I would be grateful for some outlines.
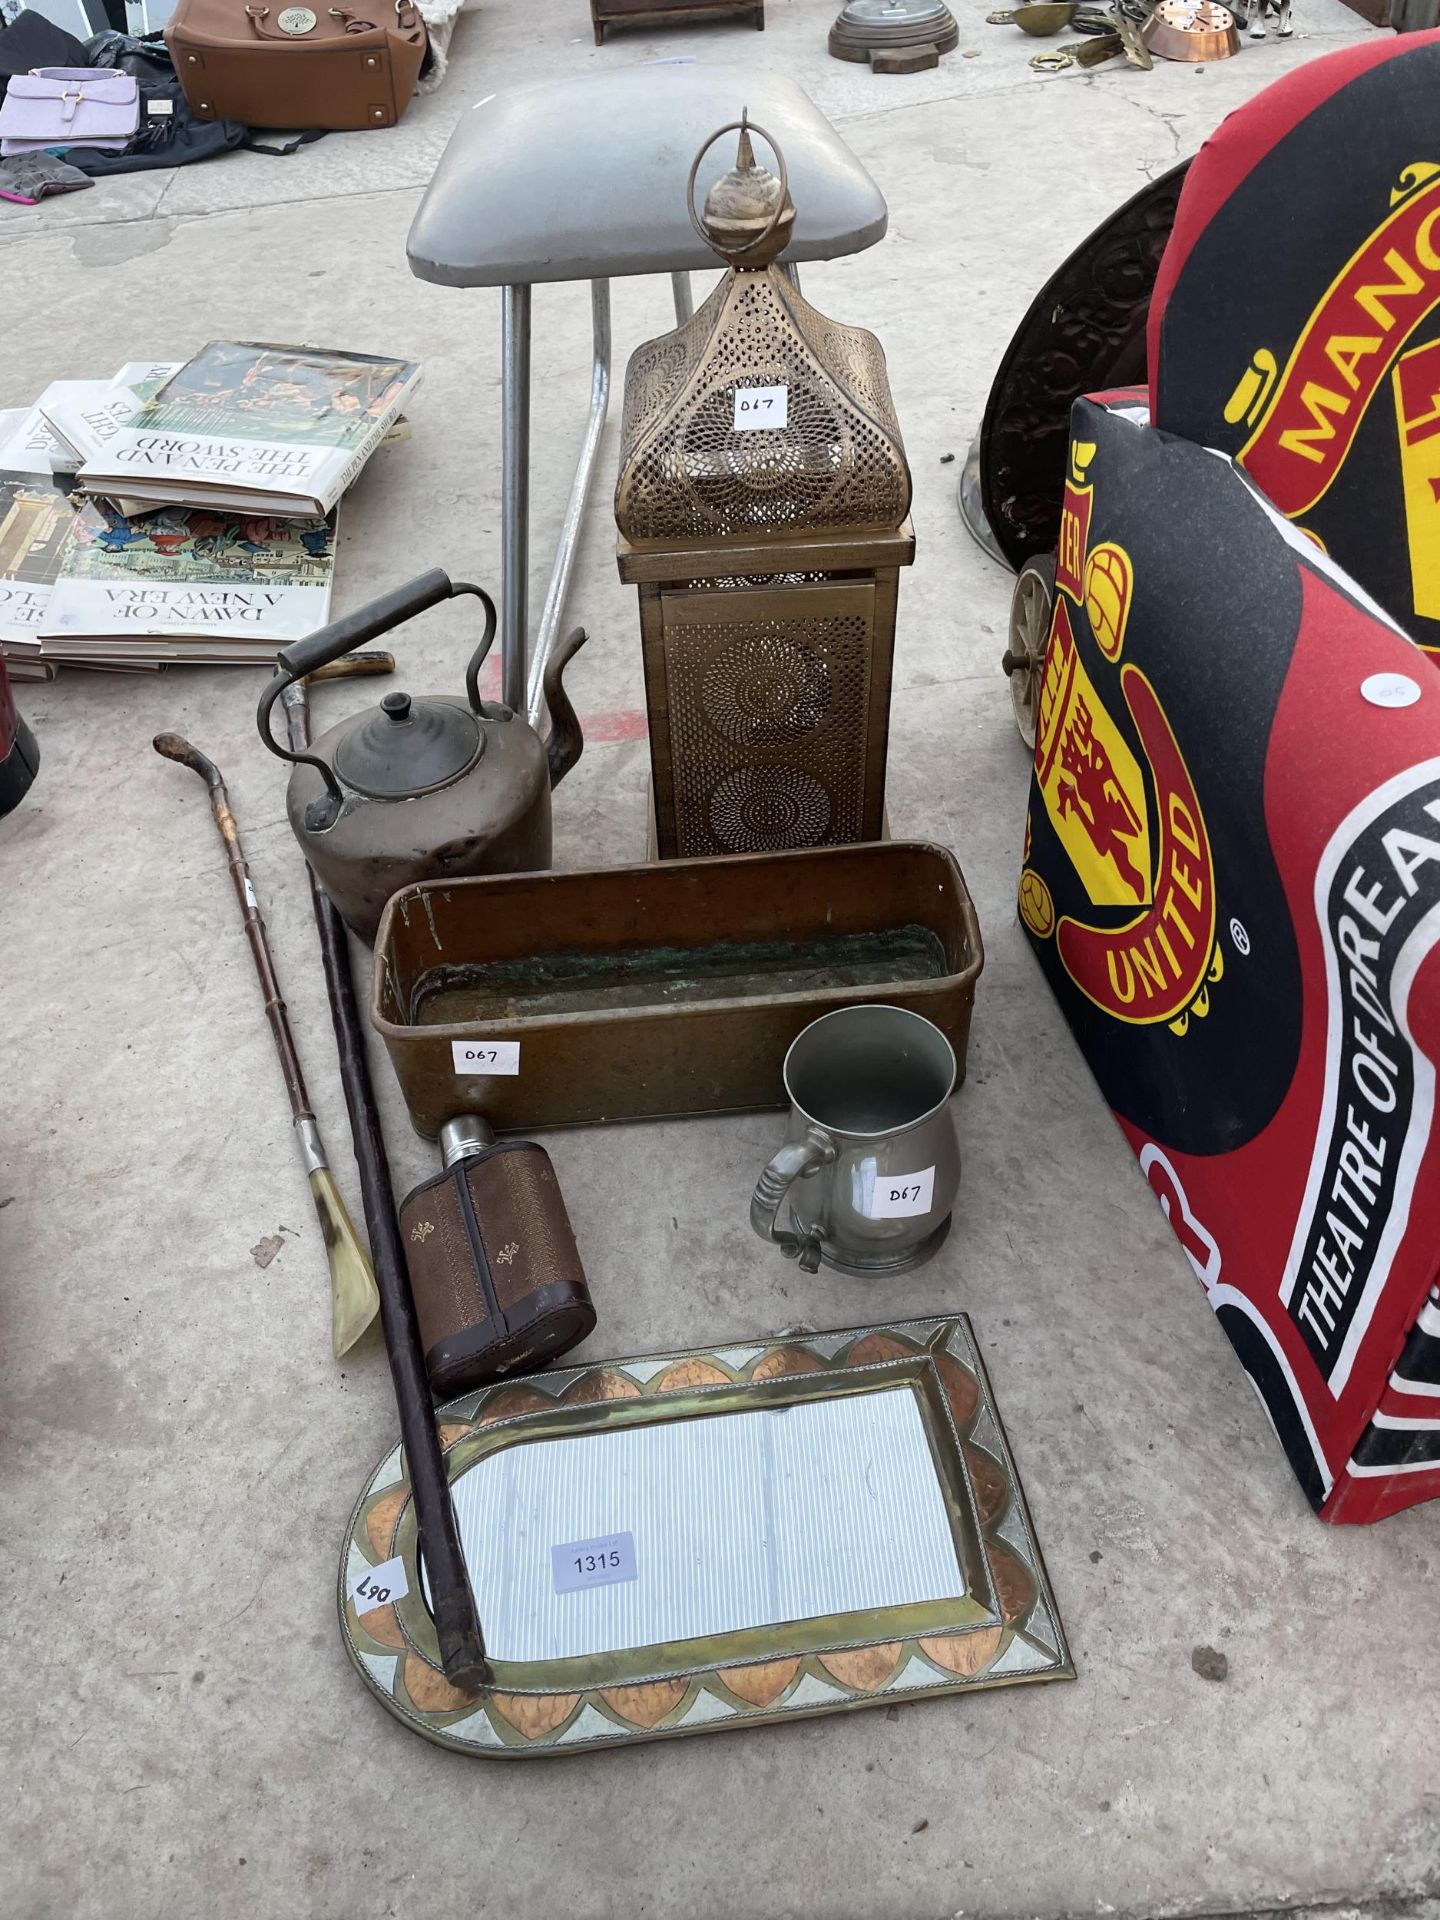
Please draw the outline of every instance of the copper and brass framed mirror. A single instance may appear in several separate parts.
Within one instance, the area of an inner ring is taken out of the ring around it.
[[[1064,1634],[969,1323],[957,1316],[649,1356],[552,1372],[488,1388],[453,1403],[438,1415],[458,1525],[486,1645],[492,1683],[472,1698],[444,1680],[426,1601],[412,1505],[398,1447],[375,1470],[356,1508],[341,1559],[339,1602],[347,1649],[365,1681],[395,1715],[438,1744],[495,1758],[554,1753],[823,1713],[976,1687],[1073,1677]]]

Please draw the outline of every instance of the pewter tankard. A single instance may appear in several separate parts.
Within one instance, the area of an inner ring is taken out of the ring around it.
[[[858,1276],[899,1274],[920,1265],[936,1251],[948,1232],[960,1174],[960,1156],[948,1104],[958,1074],[953,1049],[940,1029],[913,1012],[883,1004],[844,1007],[815,1020],[798,1035],[786,1055],[782,1074],[791,1109],[786,1142],[763,1172],[751,1200],[751,1223],[758,1235],[775,1241],[809,1273],[821,1266]],[[780,1224],[788,1202],[788,1225]]]

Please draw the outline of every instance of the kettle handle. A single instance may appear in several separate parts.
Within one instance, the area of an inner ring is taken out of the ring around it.
[[[293,680],[298,680],[452,596],[456,589],[445,572],[437,568],[426,572],[277,653],[277,666]]]
[[[496,634],[498,622],[496,607],[492,598],[483,588],[467,583],[457,583],[453,592],[472,594],[480,600],[485,610],[485,624],[481,639],[467,665],[465,677],[466,697],[472,713],[479,715],[482,709],[478,683],[480,671],[489,653]]]
[[[469,689],[494,635],[496,617],[493,601],[482,588],[463,582],[453,583],[442,569],[432,569],[277,653],[277,672],[263,692],[257,706],[257,727],[262,741],[276,757],[315,768],[326,786],[329,803],[320,803],[329,817],[323,824],[332,824],[343,798],[331,767],[318,756],[282,747],[271,731],[271,710],[287,687],[441,602],[459,594],[474,594],[486,608],[486,630],[466,678]]]

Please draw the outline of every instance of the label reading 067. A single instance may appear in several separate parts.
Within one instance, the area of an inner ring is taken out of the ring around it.
[[[633,1533],[627,1532],[552,1546],[551,1551],[554,1591],[559,1594],[610,1584],[636,1580],[637,1574]]]
[[[516,1041],[498,1041],[477,1040],[452,1042],[453,1071],[459,1075],[518,1076],[520,1071],[520,1043]]]
[[[933,1205],[935,1169],[933,1165],[917,1172],[876,1177],[867,1212],[868,1217],[875,1219],[912,1217],[928,1213]]]
[[[769,387],[741,388],[735,389],[733,425],[735,431],[782,430],[788,427],[788,385],[778,385]]]

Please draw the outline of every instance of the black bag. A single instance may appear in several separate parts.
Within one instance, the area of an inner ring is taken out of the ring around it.
[[[91,176],[173,167],[207,159],[241,147],[282,156],[321,136],[305,132],[278,146],[256,140],[248,127],[231,120],[200,121],[190,110],[163,38],[142,39],[109,31],[95,36],[83,47],[80,64],[117,69],[134,75],[139,83],[141,102],[139,130],[124,152],[114,153],[93,148],[70,147],[66,161]]]
[[[10,77],[31,72],[33,68],[47,66],[79,67],[91,64],[86,48],[80,41],[39,13],[27,10],[21,12],[11,24],[0,30],[0,98]]]

